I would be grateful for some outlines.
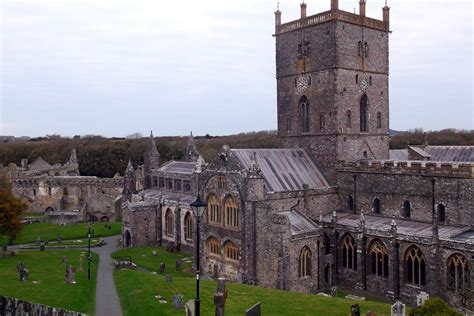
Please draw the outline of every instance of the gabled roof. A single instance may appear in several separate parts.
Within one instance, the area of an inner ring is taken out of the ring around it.
[[[173,173],[192,174],[197,162],[172,161],[169,161],[169,162],[165,164],[158,169],[159,171],[169,173]]]
[[[318,226],[302,215],[296,211],[285,211],[278,214],[286,215],[290,223],[291,229],[291,234],[292,236],[305,233],[314,232],[318,230]]]
[[[432,156],[430,160],[434,161],[465,162],[474,162],[474,146],[428,146],[423,150]]]
[[[267,192],[276,192],[302,190],[305,183],[309,189],[318,189],[331,187],[327,181],[311,159],[307,152],[303,149],[230,149],[239,160],[243,166],[248,170],[251,166],[254,153],[258,164],[262,172]]]
[[[41,171],[51,169],[52,167],[50,164],[45,161],[42,157],[38,157],[33,163],[29,164],[28,168],[32,171]]]
[[[389,150],[389,159],[392,160],[402,160],[400,161],[408,160],[408,149],[399,149],[395,150]]]
[[[430,156],[427,152],[420,148],[415,146],[409,146],[409,150],[411,150],[422,157],[426,158],[430,158]]]

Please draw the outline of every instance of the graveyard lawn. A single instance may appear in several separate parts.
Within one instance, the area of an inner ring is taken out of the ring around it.
[[[136,264],[141,267],[150,271],[154,271],[158,273],[160,268],[160,263],[165,263],[165,274],[171,274],[174,276],[194,276],[191,274],[192,260],[192,254],[183,252],[179,253],[170,253],[163,247],[158,247],[146,246],[148,247],[125,248],[113,253],[112,256],[115,259],[122,257],[129,257]],[[175,268],[176,260],[178,259],[185,260],[190,262],[182,262],[182,271],[177,272]],[[152,252],[156,249],[157,255],[153,257]]]
[[[225,307],[225,315],[244,315],[246,309],[258,302],[261,303],[262,315],[349,315],[351,305],[359,303],[361,309],[361,316],[370,310],[376,311],[378,315],[390,315],[390,305],[372,301],[357,301],[340,298],[324,297],[318,295],[284,291],[228,282],[226,286],[228,290],[228,296]],[[113,274],[123,310],[125,315],[183,315],[183,310],[175,310],[172,305],[172,296],[180,293],[184,294],[184,303],[195,297],[195,279],[191,277],[174,276],[171,283],[167,283],[165,275],[154,275],[149,273],[132,270],[117,270]],[[217,287],[217,282],[210,280],[201,280],[201,315],[214,315],[213,296]],[[153,296],[161,295],[161,299],[165,299],[166,303],[162,304]]]
[[[62,240],[81,239],[86,237],[88,229],[88,223],[76,223],[66,226],[62,226],[58,224],[42,223],[34,223],[32,224],[25,224],[19,236],[14,240],[14,244],[36,243],[38,236],[43,240],[55,241],[58,234],[59,234]],[[121,223],[107,223],[107,228],[105,223],[96,223],[94,226],[94,237],[100,237],[117,235],[121,233]],[[0,235],[0,245],[7,243],[7,237]],[[109,230],[108,226],[112,226]]]
[[[84,272],[78,272],[81,250],[52,250],[50,251],[18,251],[16,256],[1,257],[0,252],[0,295],[13,297],[24,300],[84,313],[93,314],[95,303],[96,273],[99,259],[97,255],[93,254],[93,258],[91,266],[91,280],[87,280],[87,252],[83,250],[83,264]],[[69,265],[71,263],[76,270],[75,278],[77,282],[76,284],[65,284],[66,270],[66,264],[62,262],[63,256],[67,256]],[[20,261],[24,262],[26,268],[29,272],[29,279],[24,282],[19,282],[19,274],[16,270],[16,266]]]

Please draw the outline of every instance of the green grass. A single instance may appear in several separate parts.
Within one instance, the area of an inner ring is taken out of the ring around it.
[[[58,224],[42,223],[34,223],[32,224],[25,224],[19,236],[14,240],[14,244],[36,243],[38,236],[43,240],[56,240],[57,233],[61,235],[62,240],[81,239],[86,237],[88,229],[88,223],[77,223],[66,226],[62,226]],[[94,226],[94,237],[113,236],[121,233],[121,223],[107,223],[113,227],[110,230],[105,227],[103,223],[96,223]],[[0,244],[4,244],[7,242],[7,238],[0,235]]]
[[[43,218],[44,214],[42,213],[29,212],[26,212],[22,213],[21,217],[24,218]]]
[[[124,256],[130,256],[132,261],[138,265],[148,270],[159,272],[159,266],[161,262],[165,263],[165,274],[171,274],[177,276],[192,276],[191,271],[192,263],[187,263],[183,262],[182,271],[178,272],[176,271],[175,266],[176,259],[181,258],[187,258],[192,257],[192,253],[170,253],[166,251],[164,247],[144,247],[128,248],[122,249],[112,254],[113,258]],[[153,250],[157,250],[157,256],[152,255]]]
[[[260,301],[263,315],[320,315],[350,315],[350,306],[357,303],[361,308],[361,316],[370,310],[376,311],[378,315],[390,315],[390,304],[368,301],[357,301],[338,298],[322,297],[318,295],[284,291],[234,283],[227,283],[228,295],[225,308],[226,315],[244,315],[246,309]],[[182,315],[184,310],[175,310],[172,306],[172,296],[179,293],[183,294],[186,302],[195,297],[195,279],[190,277],[174,277],[172,283],[167,283],[165,275],[154,275],[138,271],[128,270],[120,270],[113,272],[117,289],[125,315]],[[203,315],[213,315],[214,311],[213,296],[217,286],[215,281],[202,280],[201,285],[201,310]],[[157,293],[167,300],[167,304],[161,304],[154,297]]]
[[[53,250],[44,252],[36,251],[20,251],[16,256],[0,257],[0,294],[28,301],[35,302],[55,307],[59,307],[79,312],[93,314],[95,303],[96,272],[99,258],[94,253],[91,268],[91,280],[87,280],[87,266],[86,253],[84,254],[83,261],[84,272],[78,272],[79,262],[81,251],[77,250]],[[65,265],[61,260],[64,256],[68,256],[68,262],[76,268],[76,284],[67,284],[64,282],[65,278]],[[19,275],[16,269],[16,264],[21,261],[25,262],[25,266],[29,271],[29,280],[24,282],[19,282]],[[40,281],[37,285],[33,281]]]

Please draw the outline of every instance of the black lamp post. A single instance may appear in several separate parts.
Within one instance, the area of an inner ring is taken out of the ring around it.
[[[91,239],[92,235],[91,224],[90,222],[88,226],[88,231],[87,235],[88,237],[88,280],[90,280],[90,273],[91,257]]]
[[[196,200],[190,204],[193,210],[194,215],[196,219],[196,290],[195,311],[195,315],[200,316],[200,302],[199,289],[200,267],[200,230],[199,232],[200,226],[200,218],[204,213],[207,207],[207,203],[202,200],[198,193]]]

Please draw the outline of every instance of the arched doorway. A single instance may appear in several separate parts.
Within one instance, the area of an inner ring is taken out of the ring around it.
[[[124,244],[123,242],[124,247],[130,247],[131,245],[131,235],[129,231],[127,229],[125,232],[124,240]]]
[[[102,216],[100,219],[101,222],[109,222],[109,218],[106,216]]]

